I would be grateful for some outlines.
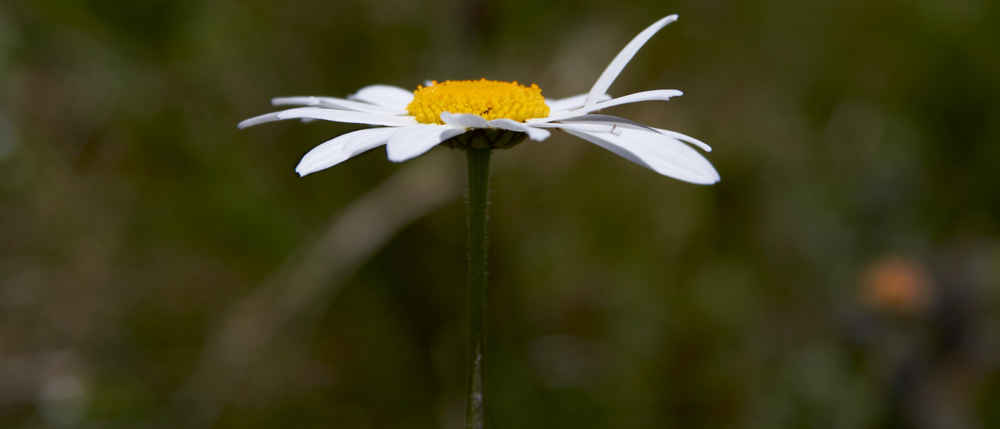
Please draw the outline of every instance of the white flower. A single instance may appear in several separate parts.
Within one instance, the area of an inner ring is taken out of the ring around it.
[[[554,100],[543,99],[537,86],[526,87],[515,82],[463,81],[431,82],[413,92],[387,85],[369,85],[346,99],[323,97],[289,97],[273,99],[273,105],[299,105],[304,106],[251,118],[240,123],[241,128],[272,121],[297,118],[309,121],[314,119],[381,126],[348,133],[321,144],[305,155],[295,170],[302,176],[333,166],[361,153],[386,144],[389,161],[402,162],[423,154],[439,144],[455,137],[467,142],[471,135],[496,136],[506,134],[503,145],[516,133],[522,133],[532,140],[541,141],[549,137],[551,129],[559,129],[600,146],[658,173],[692,183],[711,184],[719,181],[719,175],[706,159],[683,141],[710,152],[708,145],[683,134],[650,127],[618,117],[592,113],[615,106],[642,101],[665,100],[683,94],[677,90],[651,90],[612,99],[605,92],[632,57],[657,31],[678,18],[673,14],[658,21],[635,37],[616,57],[599,78],[588,94]]]

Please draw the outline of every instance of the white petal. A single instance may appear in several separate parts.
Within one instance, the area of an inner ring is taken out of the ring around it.
[[[489,127],[487,121],[481,116],[473,114],[462,114],[464,113],[453,114],[449,112],[441,112],[440,117],[445,123],[454,127],[469,128],[485,128]]]
[[[397,87],[386,85],[372,85],[363,88],[353,95],[348,96],[349,99],[362,101],[395,110],[406,110],[407,105],[413,100],[414,96],[413,92]]]
[[[548,122],[561,120],[585,114],[594,111],[625,104],[647,101],[665,101],[675,96],[684,95],[680,90],[651,90],[632,94],[610,100],[579,109],[563,113],[552,115],[546,118],[532,119],[527,120],[529,123],[538,122]]]
[[[339,122],[367,124],[373,125],[402,126],[414,124],[416,120],[412,117],[406,116],[385,116],[359,112],[344,111],[320,108],[298,108],[277,112],[273,112],[248,119],[238,123],[238,128],[242,129],[263,123],[288,119],[300,118],[304,122],[310,122],[316,119],[320,119]]]
[[[404,126],[418,123],[413,116],[389,116],[358,112],[310,107],[304,107],[266,114],[246,120],[237,125],[240,129],[266,122],[298,118],[308,118],[339,122],[391,126]]]
[[[582,125],[564,124],[562,130],[596,144],[638,164],[664,175],[695,184],[711,184],[719,181],[719,175],[709,161],[691,147],[671,137],[659,133],[629,128],[618,128],[621,134],[594,132],[594,125]]]
[[[677,139],[697,146],[703,150],[707,152],[711,152],[712,148],[707,144],[701,141],[689,136],[669,130],[654,128],[657,131],[661,133],[672,137]]]
[[[601,75],[589,93],[584,106],[589,106],[597,103],[600,96],[605,94],[615,79],[640,48],[656,33],[668,24],[677,20],[678,15],[670,15],[658,21],[644,30],[638,35],[618,54]]]
[[[323,107],[336,109],[357,111],[385,115],[408,115],[407,110],[395,110],[383,108],[370,104],[338,98],[305,96],[306,97],[281,97],[272,99],[272,104],[276,106],[281,105],[299,105]]]
[[[296,168],[297,173],[302,176],[331,167],[363,152],[386,143],[389,139],[399,128],[375,128],[356,131],[342,135],[317,146],[304,156]]]
[[[293,105],[314,106],[319,105],[319,98],[312,96],[295,96],[293,97],[277,97],[272,99],[272,105],[276,106],[283,105]]]
[[[238,126],[239,129],[243,129],[252,126],[268,122],[277,121],[281,119],[277,116],[282,112],[274,112],[250,118],[239,123]]]
[[[657,129],[623,118],[609,115],[597,114],[588,114],[562,119],[559,123],[533,124],[535,126],[540,126],[548,128],[559,127],[560,123],[580,124],[590,124],[609,125],[653,131]]]
[[[582,94],[580,95],[559,99],[545,99],[545,103],[549,106],[551,112],[566,111],[583,107],[588,94]],[[611,95],[603,94],[598,101],[606,101],[611,99]]]
[[[488,121],[489,126],[506,130],[522,132],[527,134],[531,140],[538,141],[543,141],[551,135],[549,131],[542,129],[529,126],[526,124],[507,119],[496,119],[494,120]]]
[[[278,119],[303,118],[311,118],[337,122],[356,123],[374,125],[397,126],[402,126],[416,124],[417,122],[415,118],[411,116],[380,115],[368,113],[311,107],[303,107],[279,112]]]
[[[574,123],[570,124],[559,122],[547,123],[531,124],[532,127],[552,129],[565,129],[570,128],[579,131],[584,131],[592,133],[613,133],[620,134],[620,132],[617,128],[616,124],[610,123]]]
[[[400,128],[389,140],[387,146],[388,159],[393,162],[402,162],[423,154],[442,142],[465,132],[463,128],[456,128],[448,125],[421,124]]]

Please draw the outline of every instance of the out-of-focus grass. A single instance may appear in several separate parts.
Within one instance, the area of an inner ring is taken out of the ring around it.
[[[379,150],[302,180],[292,172],[300,156],[323,140],[357,127],[325,123],[278,123],[238,133],[236,122],[270,110],[269,97],[284,95],[344,95],[372,82],[414,87],[427,79],[493,78],[540,84],[548,97],[585,93],[609,60],[637,31],[670,12],[682,16],[649,43],[610,90],[615,95],[657,88],[680,88],[686,95],[669,102],[622,106],[611,113],[699,137],[717,149],[708,156],[723,176],[721,184],[702,188],[663,178],[567,134],[499,153],[494,159],[491,252],[493,419],[501,427],[743,427],[991,427],[1000,425],[1000,190],[1000,60],[999,6],[990,2],[796,2],[789,0],[674,2],[391,1],[345,4],[340,2],[44,1],[0,3],[0,426],[175,427],[194,421],[177,399],[227,315],[326,221],[399,170]],[[317,326],[293,321],[240,378],[215,427],[461,427],[464,349],[464,212],[457,200],[406,228],[348,280]],[[462,154],[435,149],[456,166]]]

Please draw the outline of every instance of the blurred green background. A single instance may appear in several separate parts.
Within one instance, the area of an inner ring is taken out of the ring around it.
[[[487,78],[539,84],[548,98],[585,93],[618,50],[647,25],[672,12],[681,16],[644,47],[610,90],[613,95],[670,87],[686,92],[674,101],[620,106],[607,113],[696,136],[717,149],[708,155],[723,179],[707,188],[664,178],[586,142],[561,133],[494,155],[491,227],[491,392],[497,428],[1000,428],[1000,17],[1000,3],[986,0],[526,1],[371,1],[15,0],[0,3],[0,427],[165,428],[459,428],[463,424],[465,331],[463,153],[442,148],[403,164],[388,163],[382,149],[302,179],[293,168],[309,148],[358,126],[290,121],[237,131],[239,120],[274,110],[270,97],[294,95],[343,96],[375,82],[414,88],[425,80]]]

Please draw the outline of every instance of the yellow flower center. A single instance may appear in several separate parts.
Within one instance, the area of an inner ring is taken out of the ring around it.
[[[436,82],[430,87],[419,86],[414,93],[414,100],[407,105],[407,110],[418,122],[428,124],[445,124],[440,118],[441,112],[477,114],[487,120],[505,118],[523,123],[526,119],[546,117],[549,113],[549,108],[545,103],[539,87],[533,83],[529,88],[515,82],[504,82],[482,79],[477,81],[447,81],[440,83]]]

